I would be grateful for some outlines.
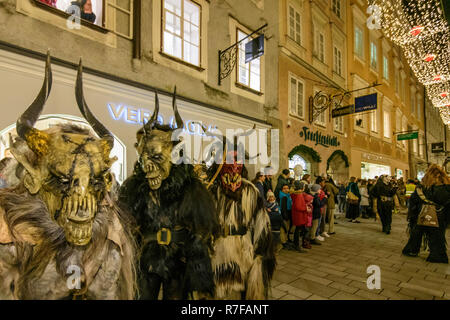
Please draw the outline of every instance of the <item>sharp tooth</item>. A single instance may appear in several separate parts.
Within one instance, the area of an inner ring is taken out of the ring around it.
[[[89,194],[88,197],[87,201],[88,209],[90,217],[93,215],[92,197],[93,196]]]
[[[66,212],[67,206],[67,198],[64,198],[63,201],[63,205],[61,209],[61,212],[64,212],[62,213]]]
[[[82,209],[85,210],[86,208],[86,196],[85,196],[82,201]]]
[[[97,211],[97,202],[95,198],[93,196],[93,205],[94,209],[93,213],[94,215]]]
[[[67,201],[68,202],[66,212],[68,216],[69,216],[72,210],[72,199],[70,196]]]
[[[74,202],[73,209],[72,209],[74,216],[77,213],[78,209],[79,202],[79,198],[78,195],[74,195]]]

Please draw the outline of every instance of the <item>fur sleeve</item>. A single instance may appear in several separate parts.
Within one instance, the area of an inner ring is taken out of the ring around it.
[[[219,229],[219,225],[214,201],[211,195],[203,184],[197,179],[193,179],[188,189],[185,190],[185,194],[180,208],[183,219],[195,235],[198,235],[204,239],[208,238],[212,235],[217,235]]]

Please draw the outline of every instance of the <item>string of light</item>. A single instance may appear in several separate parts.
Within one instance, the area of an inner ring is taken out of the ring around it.
[[[445,19],[440,0],[415,1],[399,0],[369,0],[369,5],[374,5],[380,8],[380,21],[384,34],[403,49],[407,61],[418,80],[425,86],[427,94],[435,107],[439,108],[443,122],[450,125],[450,27]]]

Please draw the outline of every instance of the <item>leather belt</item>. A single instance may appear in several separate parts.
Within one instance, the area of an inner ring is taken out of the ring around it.
[[[151,241],[156,241],[160,245],[164,245],[166,246],[173,242],[174,243],[178,243],[187,241],[189,233],[187,229],[181,228],[183,229],[178,229],[172,230],[168,228],[162,228],[155,233],[150,233],[144,236],[144,244],[145,244]]]
[[[384,202],[388,201],[392,201],[393,199],[393,197],[380,196],[381,201],[385,201]]]
[[[247,227],[243,226],[240,226],[240,227],[236,229],[234,226],[230,225],[228,226],[230,227],[225,227],[224,230],[224,236],[228,236],[245,235],[247,232]]]

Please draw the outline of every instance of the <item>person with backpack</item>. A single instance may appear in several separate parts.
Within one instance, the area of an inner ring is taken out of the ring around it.
[[[413,257],[417,257],[421,247],[423,236],[425,236],[427,246],[429,247],[430,253],[425,261],[436,263],[448,263],[446,243],[446,229],[450,221],[450,179],[444,170],[440,167],[434,164],[429,167],[422,180],[422,183],[417,186],[414,192],[410,197],[408,215],[407,219],[409,223],[410,236],[408,241],[401,254]]]

